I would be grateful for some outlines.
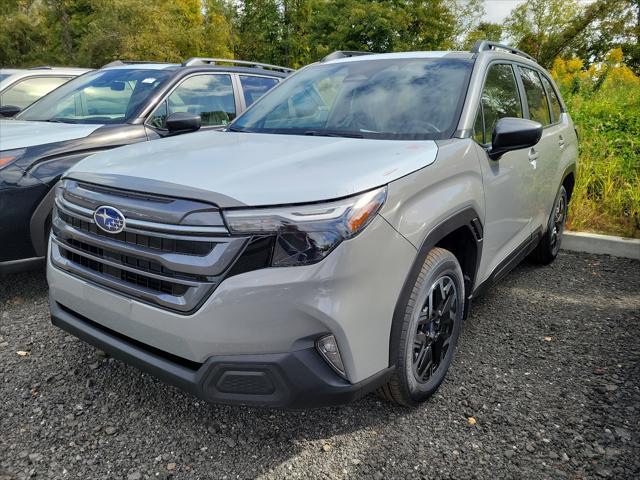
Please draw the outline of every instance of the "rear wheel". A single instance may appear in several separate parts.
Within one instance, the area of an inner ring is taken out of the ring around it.
[[[568,196],[565,187],[561,186],[554,203],[553,209],[549,219],[547,230],[543,236],[535,250],[531,253],[531,258],[537,263],[545,265],[549,264],[555,260],[560,248],[564,231],[567,214],[568,204]]]
[[[405,306],[403,322],[396,338],[392,338],[396,352],[395,369],[389,382],[378,390],[378,394],[387,400],[407,406],[415,406],[426,400],[435,392],[442,382],[451,363],[462,325],[464,302],[464,280],[460,266],[455,256],[447,250],[440,248],[435,248],[430,251],[412,288],[411,294]]]

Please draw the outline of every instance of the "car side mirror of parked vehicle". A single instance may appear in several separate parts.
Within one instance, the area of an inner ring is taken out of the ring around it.
[[[542,126],[540,123],[527,119],[508,117],[498,119],[493,132],[492,137],[491,147],[488,152],[489,157],[495,160],[508,151],[516,150],[531,147],[538,143],[542,134]]]
[[[186,112],[176,112],[169,115],[166,120],[166,127],[171,134],[175,134],[193,132],[199,130],[201,126],[201,117],[198,115]]]
[[[12,117],[14,116],[21,111],[21,108],[17,106],[11,105],[5,105],[0,107],[0,116],[7,117]]]

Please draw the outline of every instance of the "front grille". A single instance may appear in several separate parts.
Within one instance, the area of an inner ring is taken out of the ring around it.
[[[95,223],[87,221],[59,212],[58,214],[63,221],[82,231],[127,243],[166,252],[172,252],[189,255],[195,255],[202,256],[208,254],[214,246],[214,242],[187,240],[183,240],[153,236],[123,231],[117,234],[110,234],[98,228]]]
[[[185,294],[188,287],[163,280],[158,280],[144,275],[123,270],[100,262],[63,248],[60,248],[62,256],[68,260],[97,272],[153,291],[168,294],[174,296],[181,296]]]
[[[52,228],[53,232],[51,254],[54,265],[80,277],[128,296],[160,307],[188,313],[197,308],[220,283],[248,242],[247,238],[231,237],[226,231],[215,235],[202,233],[208,227],[188,226],[143,222],[133,228],[126,227],[122,232],[115,234],[108,233],[98,228],[92,217],[92,212],[83,206],[83,200],[76,191],[73,196],[57,195]],[[126,204],[132,195],[120,195],[118,190],[101,187],[92,190],[92,202],[100,201],[100,193],[105,191],[111,206],[120,208],[120,202],[131,211],[131,206]],[[155,199],[143,206],[147,213],[154,207],[158,209],[166,208],[166,202],[159,202]],[[143,197],[137,193],[134,200],[139,203]],[[212,209],[211,205],[204,204],[205,208]],[[156,216],[163,216],[159,209]]]

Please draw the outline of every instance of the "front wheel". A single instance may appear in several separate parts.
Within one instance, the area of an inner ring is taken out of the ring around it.
[[[434,248],[428,254],[412,287],[411,293],[405,306],[402,324],[392,338],[392,350],[397,352],[392,361],[395,365],[395,369],[389,382],[378,390],[378,394],[384,399],[406,406],[415,406],[426,400],[435,392],[442,382],[451,363],[462,325],[465,293],[463,274],[456,258],[450,251],[440,248]]]
[[[543,265],[547,265],[554,261],[558,254],[561,244],[564,231],[567,214],[568,204],[568,196],[565,187],[561,186],[555,200],[553,208],[546,231],[536,248],[532,253],[531,257],[535,262]]]

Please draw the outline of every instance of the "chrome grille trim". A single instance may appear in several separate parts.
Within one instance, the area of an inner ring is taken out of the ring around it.
[[[52,264],[70,274],[105,287],[115,292],[155,306],[187,314],[198,308],[222,280],[247,245],[249,237],[232,237],[224,226],[177,225],[143,221],[126,218],[126,226],[123,232],[116,234],[101,231],[94,222],[92,210],[72,202],[59,193],[56,197],[52,226],[50,255]],[[143,207],[156,218],[162,218],[162,209],[166,204],[157,201]],[[105,193],[110,199],[104,203],[118,208],[118,191]],[[92,202],[100,201],[99,193],[92,192]],[[191,202],[189,208],[198,208],[199,204]]]
[[[187,233],[195,235],[200,234],[212,234],[217,235],[230,233],[224,226],[193,226],[165,224],[131,219],[127,218],[124,230],[139,233],[148,233],[150,231],[182,234]],[[69,201],[60,197],[55,199],[55,205],[62,211],[70,215],[77,216],[81,216],[83,220],[94,224],[93,211],[84,207],[70,203]]]

